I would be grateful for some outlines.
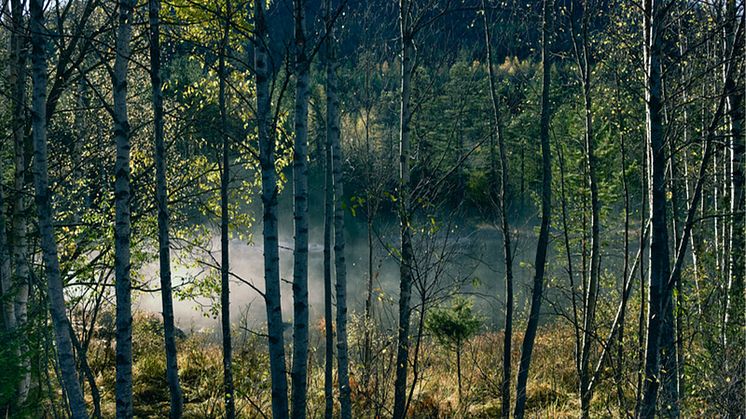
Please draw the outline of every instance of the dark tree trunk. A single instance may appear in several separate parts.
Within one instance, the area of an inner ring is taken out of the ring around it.
[[[304,0],[294,0],[295,30],[295,66],[296,86],[295,109],[295,135],[293,159],[294,203],[294,216],[295,238],[294,250],[293,295],[294,318],[293,323],[293,352],[291,376],[292,380],[292,400],[291,413],[294,418],[304,418],[306,414],[308,353],[308,222],[308,103],[309,65],[306,53],[305,26],[305,10],[306,5]]]
[[[268,347],[269,351],[272,387],[272,416],[278,418],[288,417],[288,391],[286,369],[280,287],[278,234],[278,221],[277,217],[278,205],[277,197],[278,193],[277,176],[275,165],[275,137],[273,131],[271,116],[271,102],[269,86],[269,57],[267,49],[268,35],[267,25],[264,14],[264,2],[254,2],[254,38],[256,101],[256,120],[258,131],[259,152],[261,173],[263,212],[263,229],[265,296],[268,332]]]
[[[406,417],[407,387],[407,372],[409,360],[409,335],[411,311],[410,307],[413,277],[412,270],[413,258],[411,222],[410,217],[410,127],[411,111],[410,107],[411,85],[411,78],[413,70],[414,39],[410,29],[409,2],[414,0],[400,0],[399,11],[401,45],[401,75],[400,98],[400,153],[399,158],[400,166],[398,200],[398,209],[400,221],[401,244],[400,259],[400,289],[398,313],[398,330],[394,406],[393,418],[398,419]]]
[[[677,376],[674,337],[673,310],[671,305],[672,293],[667,284],[671,272],[668,236],[665,172],[667,159],[662,117],[663,102],[662,93],[661,55],[663,28],[663,9],[658,0],[647,0],[644,2],[645,58],[646,121],[648,150],[650,166],[649,187],[651,224],[652,228],[650,247],[650,269],[648,291],[647,339],[645,361],[645,379],[641,411],[641,417],[654,417],[656,410],[659,385],[663,385],[664,393],[661,405],[666,406],[667,415],[678,416],[678,397],[676,393],[675,378]],[[665,372],[661,376],[661,365]]]
[[[226,82],[227,74],[225,57],[229,44],[231,10],[231,1],[226,1],[226,21],[223,30],[223,36],[220,47],[219,68],[219,101],[222,143],[221,190],[220,189],[221,211],[221,317],[223,366],[223,392],[226,415],[227,419],[235,419],[235,401],[232,368],[232,341],[230,311],[230,273],[229,250],[229,200],[230,166],[230,137],[228,132],[226,98]]]
[[[90,367],[87,357],[88,348],[83,346],[79,341],[72,327],[71,326],[70,331],[71,340],[79,361],[79,368],[84,376],[90,387],[91,396],[94,407],[92,417],[97,418],[101,418],[101,398],[99,389],[96,383],[94,374]],[[82,391],[84,381],[82,377],[79,375],[79,383]]]
[[[541,223],[535,259],[535,273],[531,298],[531,304],[528,322],[521,349],[521,357],[517,380],[516,404],[514,412],[515,419],[521,419],[525,416],[526,393],[526,387],[533,348],[537,330],[543,295],[545,264],[549,241],[549,230],[551,215],[551,185],[552,179],[549,128],[551,116],[551,107],[549,97],[550,92],[551,56],[549,50],[549,42],[554,4],[553,0],[544,0],[543,7],[542,42],[542,85],[540,131],[540,136],[542,155],[542,186]]]
[[[333,386],[334,340],[332,288],[332,243],[334,208],[333,159],[332,138],[329,127],[330,110],[327,103],[325,134],[324,183],[325,187],[324,194],[324,251],[323,256],[324,292],[325,347],[325,368],[324,383],[325,405],[325,419],[332,419],[334,411]],[[327,85],[331,64],[329,54],[330,45],[324,45],[321,51],[327,79]],[[323,4],[324,8],[324,17],[328,32],[331,10],[331,0],[325,0]],[[327,35],[326,44],[331,43]]]
[[[503,351],[503,373],[501,385],[501,395],[502,399],[501,414],[503,418],[509,418],[511,403],[510,388],[511,376],[513,313],[513,281],[511,237],[507,205],[507,193],[509,185],[509,174],[508,161],[500,114],[499,99],[497,93],[493,64],[491,36],[484,0],[482,0],[482,10],[487,56],[487,63],[493,115],[493,124],[494,134],[497,140],[500,160],[500,171],[501,175],[500,182],[498,210],[501,217],[501,227],[503,235],[503,256],[505,267],[505,321]],[[459,376],[459,391],[461,385]]]
[[[640,305],[638,315],[637,339],[638,343],[637,360],[637,377],[635,397],[635,417],[639,417],[642,399],[644,372],[645,349],[644,347],[646,310],[647,304],[646,297],[645,268],[645,251],[647,238],[641,230],[639,239],[640,259],[639,281],[640,301]],[[641,173],[642,200],[640,208],[640,226],[650,219],[647,215],[647,200],[648,196],[647,185],[647,174],[649,170],[647,146],[647,138],[643,139],[645,151],[642,156]]]
[[[324,231],[324,259],[323,263],[324,279],[324,303],[325,335],[325,378],[324,382],[325,394],[325,419],[333,418],[333,378],[334,344],[333,312],[332,301],[332,237],[334,208],[333,204],[334,198],[332,167],[332,148],[328,141],[331,137],[327,136],[327,141],[325,147],[325,163],[324,167],[325,177]]]
[[[152,98],[154,117],[155,155],[156,175],[156,198],[158,210],[158,231],[161,293],[164,327],[164,341],[166,356],[166,376],[169,387],[170,401],[170,418],[178,418],[182,417],[183,401],[179,380],[175,336],[174,311],[171,278],[169,221],[167,179],[167,164],[166,147],[164,141],[164,121],[162,84],[160,72],[161,68],[160,45],[160,0],[149,0],[150,45]]]

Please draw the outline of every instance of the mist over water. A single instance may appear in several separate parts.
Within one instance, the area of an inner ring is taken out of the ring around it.
[[[491,224],[472,224],[467,220],[437,220],[444,225],[452,228],[449,236],[450,256],[445,262],[447,267],[440,280],[444,284],[460,281],[464,283],[462,290],[474,299],[475,307],[488,326],[501,327],[504,309],[504,269],[501,231]],[[376,221],[373,235],[374,308],[385,325],[394,321],[399,292],[399,265],[395,257],[389,254],[385,246],[398,248],[399,238],[398,220],[391,216],[380,215]],[[354,216],[346,210],[345,223],[348,309],[350,314],[363,312],[367,294],[368,274],[368,241],[365,215],[360,211]],[[311,189],[309,212],[309,297],[310,322],[312,328],[323,318],[324,302],[323,259],[323,191]],[[280,268],[283,321],[292,324],[293,230],[292,191],[286,187],[280,195],[279,210]],[[261,223],[253,227],[251,243],[235,239],[229,241],[230,271],[250,283],[260,291],[264,292],[263,255]],[[531,226],[516,223],[513,240],[515,247],[514,264],[516,313],[520,314],[528,310],[525,306],[530,289],[535,240]],[[242,322],[253,330],[258,330],[266,325],[266,311],[263,299],[254,289],[231,277],[230,295],[231,305],[231,319],[234,324]],[[175,299],[174,312],[178,328],[185,330],[219,330],[220,319],[209,314],[209,306],[214,302],[219,303],[219,294],[212,301],[206,298],[195,301]],[[161,313],[160,293],[139,293],[136,302],[140,310]],[[204,268],[192,269],[173,264],[173,281],[175,286],[181,285],[185,279],[203,272]],[[153,288],[158,286],[158,264],[156,262],[143,267],[143,276],[151,281]],[[215,260],[220,260],[220,238],[217,230],[211,243]],[[261,207],[252,204],[251,209],[261,221]],[[413,305],[417,300],[417,293],[413,290]],[[527,267],[521,267],[522,262],[528,263]],[[415,235],[415,248],[419,241]]]

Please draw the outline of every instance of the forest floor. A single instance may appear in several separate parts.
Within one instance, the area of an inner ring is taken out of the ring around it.
[[[422,341],[417,362],[417,382],[412,393],[409,416],[420,418],[498,417],[500,410],[500,380],[502,368],[502,333],[484,332],[466,342],[462,354],[462,389],[459,397],[455,352],[425,337]],[[538,335],[529,379],[527,404],[530,417],[557,418],[578,416],[577,378],[574,365],[574,332],[570,326],[550,323]],[[222,418],[222,356],[219,337],[202,332],[192,332],[183,335],[178,344],[180,377],[185,399],[185,417],[200,418]],[[154,314],[137,313],[134,324],[134,403],[136,417],[167,417],[169,395],[166,381],[160,319]],[[366,369],[361,360],[362,331],[353,323],[350,335],[352,383],[355,417],[389,417],[392,399],[394,340],[382,335],[374,338],[372,367]],[[238,417],[269,417],[271,408],[269,368],[264,337],[243,328],[234,332],[234,371]],[[114,413],[114,346],[110,339],[98,339],[90,346],[89,361],[102,396],[102,411],[106,418]],[[309,367],[308,417],[323,417],[324,399],[323,323],[313,330]],[[619,417],[617,394],[612,379],[607,378],[597,392],[593,402],[594,417]],[[513,341],[513,372],[517,370],[522,336],[515,335]],[[85,385],[86,396],[91,404],[89,388]],[[414,373],[410,370],[410,385]],[[631,398],[633,403],[634,394],[624,395]]]

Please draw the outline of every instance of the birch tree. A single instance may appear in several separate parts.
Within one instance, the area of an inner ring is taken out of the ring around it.
[[[169,387],[170,399],[170,418],[178,418],[182,417],[183,401],[179,381],[175,335],[173,298],[172,293],[169,224],[166,145],[164,139],[164,122],[163,97],[161,75],[160,28],[160,0],[149,0],[150,52],[150,76],[152,88],[152,103],[154,118],[155,155],[156,175],[156,202],[158,210],[158,232],[161,294],[164,328],[164,340],[166,356],[166,375]]]
[[[7,219],[5,213],[5,199],[4,186],[0,184],[0,296],[2,307],[3,320],[5,329],[11,337],[16,328],[16,320],[14,306],[14,298],[12,282],[12,276],[9,247],[7,235]],[[16,356],[20,357],[20,348],[17,348],[14,352]],[[10,370],[11,366],[6,366]]]
[[[581,344],[579,348],[579,369],[581,409],[581,417],[589,418],[590,402],[592,395],[589,386],[590,378],[589,365],[594,337],[596,310],[599,288],[600,262],[600,207],[597,174],[597,163],[593,125],[592,101],[591,94],[592,55],[590,41],[590,20],[595,8],[591,0],[582,0],[579,26],[574,17],[570,18],[572,40],[578,75],[580,81],[583,104],[584,138],[585,142],[586,164],[591,204],[591,238],[590,261],[587,270],[588,281],[583,283],[583,320]],[[575,14],[572,9],[571,15]]]
[[[309,62],[306,50],[305,25],[305,9],[306,5],[304,0],[293,0],[294,13],[295,63],[296,92],[295,97],[295,135],[293,159],[294,203],[294,227],[295,231],[293,285],[293,304],[294,308],[293,327],[292,392],[292,416],[296,418],[304,418],[306,413],[307,376],[308,362],[308,202],[308,108]]]
[[[12,95],[11,104],[11,124],[14,158],[13,185],[14,189],[11,221],[13,288],[15,292],[15,317],[14,328],[23,330],[28,320],[28,306],[30,275],[28,241],[28,227],[27,172],[26,149],[26,115],[27,47],[26,26],[24,22],[24,3],[20,0],[11,0],[10,5],[9,87]],[[26,357],[27,348],[24,342],[25,334],[19,334],[20,343],[20,367],[24,370],[17,389],[16,404],[21,406],[27,398],[30,382],[30,366]]]
[[[18,73],[25,73],[25,57],[21,60],[20,48],[24,44],[20,41],[23,28],[21,28],[22,18],[19,1],[14,1],[11,5],[10,11],[5,4],[3,10],[7,17],[7,24],[10,29],[10,42],[8,50],[8,87],[13,99],[11,104],[12,114],[12,139],[14,154],[14,180],[13,187],[18,188],[18,180],[24,180],[18,177],[18,160],[16,151],[19,143],[22,147],[24,139],[25,76]],[[15,250],[8,239],[8,232],[15,233],[15,216],[10,200],[7,205],[10,218],[6,218],[5,196],[4,187],[0,186],[0,278],[2,286],[2,294],[3,316],[6,330],[11,335],[17,332],[17,326],[16,303],[18,299],[17,293],[23,290],[16,288],[16,278],[11,261],[11,255],[16,260]],[[15,406],[20,406],[24,400],[20,381],[15,402]],[[21,362],[22,351],[19,346],[15,352]],[[17,193],[19,199],[23,200],[22,193]],[[14,201],[18,208],[18,200]],[[23,238],[19,237],[22,245]]]
[[[726,60],[724,75],[724,86],[726,98],[730,156],[729,160],[730,170],[730,211],[731,215],[728,272],[728,289],[726,313],[726,333],[731,335],[729,340],[735,340],[734,344],[739,346],[743,344],[743,339],[739,339],[737,331],[743,331],[744,323],[744,310],[746,306],[744,299],[744,278],[746,258],[745,224],[746,196],[744,192],[744,154],[746,150],[744,132],[744,102],[743,71],[727,73],[728,66],[743,66],[743,49],[736,49],[737,53],[731,60]],[[743,16],[743,2],[737,4],[736,0],[726,0],[723,50],[730,51],[740,42],[737,36],[739,19],[739,14]]]
[[[325,335],[325,362],[324,383],[325,405],[325,419],[333,418],[333,375],[334,353],[334,338],[332,288],[333,284],[332,277],[332,255],[334,220],[334,196],[333,173],[333,159],[329,123],[330,109],[327,103],[326,116],[324,155],[324,238],[323,265],[324,287],[324,313]],[[327,80],[330,66],[328,54],[330,40],[326,38],[322,52]],[[325,15],[329,14],[330,0],[325,0],[324,5]]]
[[[347,334],[347,275],[345,255],[344,216],[344,209],[343,205],[344,193],[342,173],[342,166],[343,159],[340,141],[341,132],[340,127],[340,105],[336,71],[338,65],[336,61],[337,43],[333,26],[335,17],[332,12],[331,1],[327,0],[325,21],[328,32],[325,52],[327,123],[326,127],[327,145],[331,151],[331,168],[334,203],[334,214],[333,218],[334,232],[334,255],[336,303],[337,303],[336,324],[337,369],[341,418],[347,419],[352,417],[351,395],[349,371],[349,360]]]
[[[131,52],[130,45],[132,17],[135,4],[134,0],[120,0],[118,4],[118,26],[116,40],[116,56],[112,76],[114,107],[113,105],[114,137],[116,147],[115,176],[115,227],[114,232],[115,248],[116,310],[116,412],[117,418],[128,418],[132,416],[132,324],[131,301],[131,271],[130,248],[131,243],[130,174],[130,129],[127,110],[127,75]]]
[[[31,18],[30,25],[32,72],[32,136],[34,148],[34,173],[35,201],[37,209],[40,241],[47,285],[50,312],[54,330],[57,358],[60,370],[63,388],[69,404],[71,416],[75,419],[87,418],[86,406],[78,380],[70,333],[70,323],[66,313],[64,291],[53,224],[54,216],[48,172],[47,129],[47,35],[45,26],[43,0],[31,0],[29,6]]]

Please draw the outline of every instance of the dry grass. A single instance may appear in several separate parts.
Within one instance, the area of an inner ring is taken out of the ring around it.
[[[489,332],[478,335],[465,344],[462,356],[462,394],[459,398],[454,352],[424,338],[418,361],[418,380],[413,390],[409,413],[412,418],[498,418],[502,402],[499,389],[502,372],[502,334]],[[566,418],[579,416],[578,383],[574,361],[574,331],[569,325],[552,324],[541,328],[537,336],[527,389],[527,416],[533,418]],[[180,374],[185,400],[185,418],[218,418],[223,416],[222,382],[222,354],[220,345],[213,336],[193,333],[178,341]],[[395,342],[393,338],[380,331],[373,332],[375,358],[372,366],[367,371],[361,363],[360,350],[362,343],[361,325],[353,318],[350,326],[351,383],[355,418],[390,417],[392,408]],[[134,394],[137,417],[166,417],[168,410],[168,391],[165,379],[165,362],[157,317],[138,314],[135,327]],[[249,334],[234,338],[234,381],[236,389],[236,405],[239,416],[249,418],[271,416],[270,381],[265,342],[261,337]],[[317,330],[312,334],[309,373],[308,417],[324,417],[324,361],[323,335]],[[114,414],[114,382],[113,347],[107,347],[104,341],[95,341],[90,352],[91,364],[102,392],[104,416],[108,417]],[[620,417],[617,394],[610,371],[605,371],[592,401],[592,417]],[[522,336],[514,335],[513,341],[511,389],[514,393]],[[634,403],[633,379],[636,375],[634,367],[629,364],[625,371],[625,397],[629,407]],[[627,342],[629,359],[633,359],[637,342]],[[414,373],[410,370],[410,385]],[[701,407],[689,411],[704,411]],[[335,370],[335,394],[337,389]]]

